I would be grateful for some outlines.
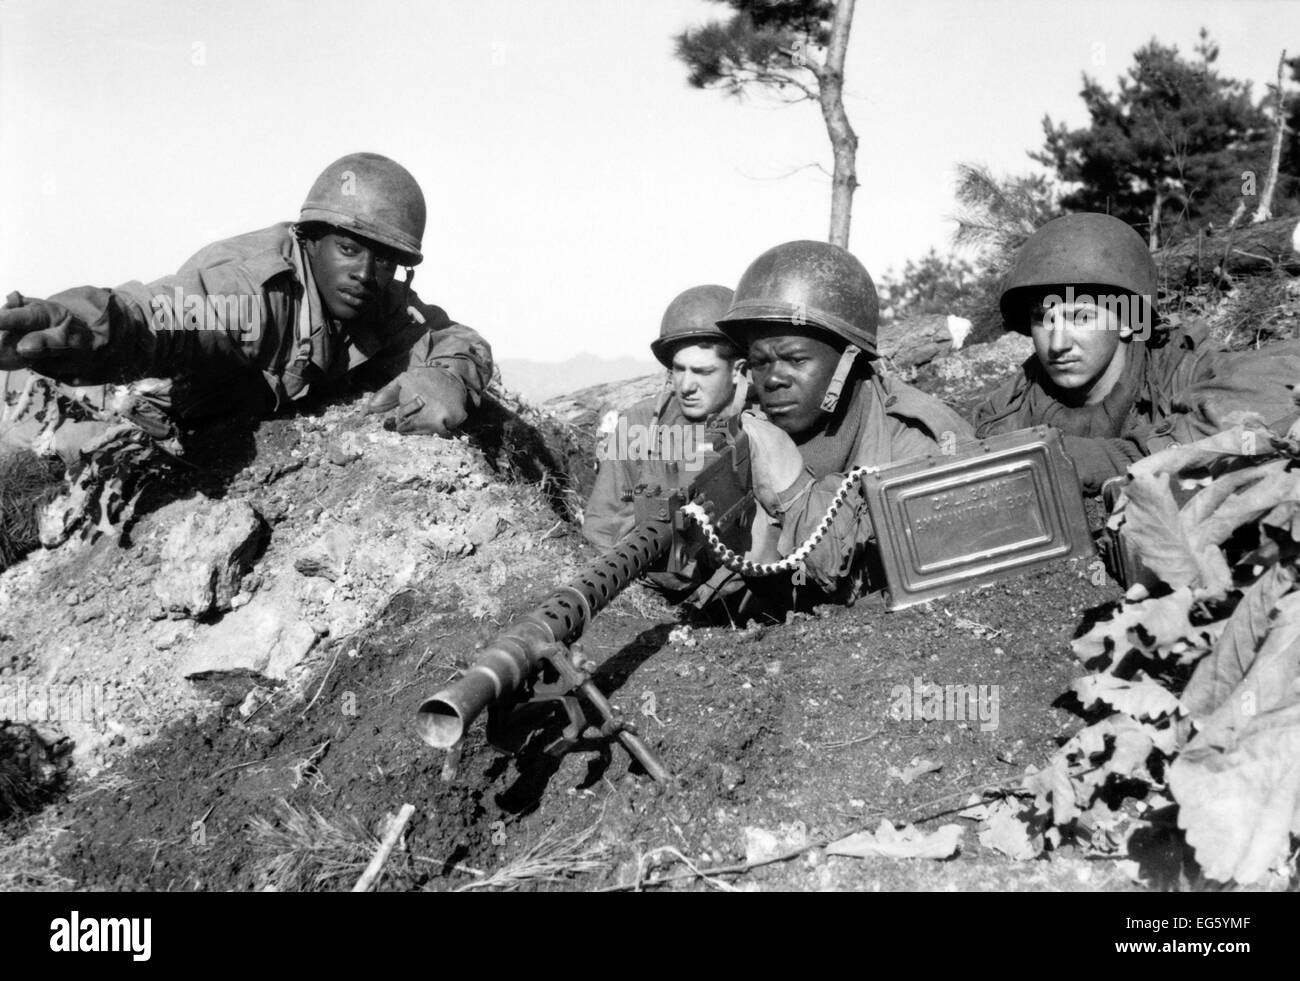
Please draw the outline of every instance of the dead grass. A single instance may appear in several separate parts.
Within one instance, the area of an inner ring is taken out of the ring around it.
[[[54,825],[46,817],[25,825],[17,823],[9,827],[22,829],[16,838],[0,831],[0,892],[19,892],[67,891],[74,887],[74,881],[59,871],[54,849],[60,836],[66,833],[67,829]]]
[[[309,756],[293,766],[292,770],[294,775],[293,788],[297,789],[305,783],[310,785],[313,792],[319,794],[330,794],[330,789],[320,770],[319,765],[329,748],[331,741],[327,739],[313,750]]]
[[[520,397],[494,384],[465,431],[482,451],[492,469],[508,483],[534,485],[551,511],[561,518],[572,522],[578,514],[594,473],[594,448],[578,429],[530,405]]]
[[[638,617],[651,621],[676,619],[677,612],[667,601],[661,593],[638,582],[634,582],[617,596],[608,608],[611,613],[626,615],[620,607],[627,607]]]
[[[59,794],[66,785],[71,743],[66,740],[47,741],[34,727],[0,720],[0,820],[36,811]]]
[[[330,820],[314,808],[301,810],[281,799],[277,821],[255,816],[249,821],[250,833],[259,849],[266,854],[255,862],[255,872],[261,887],[281,891],[296,891],[349,888],[365,869],[380,841],[354,819]]]
[[[38,531],[38,516],[42,507],[56,496],[63,487],[62,466],[58,462],[41,458],[30,450],[0,450],[0,570],[8,567],[39,544]]]
[[[109,770],[102,772],[92,780],[82,785],[76,792],[69,795],[68,799],[70,803],[77,803],[97,793],[109,792],[119,794],[136,782],[120,770]]]
[[[1269,342],[1297,339],[1300,316],[1300,281],[1280,271],[1273,274],[1245,280],[1225,298],[1213,320],[1213,335],[1228,350],[1256,349]]]
[[[610,864],[602,859],[607,846],[597,838],[599,819],[591,825],[573,834],[563,836],[558,826],[551,826],[521,854],[499,869],[483,878],[459,887],[457,891],[484,889],[503,891],[515,890],[531,884],[562,882],[584,874],[610,868]]]

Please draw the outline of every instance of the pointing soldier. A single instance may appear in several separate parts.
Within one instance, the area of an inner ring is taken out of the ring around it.
[[[419,185],[405,167],[374,153],[354,153],[335,161],[315,180],[296,223],[285,222],[209,245],[185,263],[177,273],[149,283],[130,282],[116,288],[74,287],[42,301],[12,293],[0,313],[0,372],[25,369],[77,387],[161,377],[171,384],[133,386],[138,402],[122,414],[163,424],[236,410],[275,411],[347,380],[379,391],[369,408],[394,412],[398,432],[446,435],[464,422],[491,378],[491,348],[474,330],[452,322],[443,310],[420,300],[409,284],[419,262],[427,209]],[[396,278],[398,266],[408,268],[405,280]]]

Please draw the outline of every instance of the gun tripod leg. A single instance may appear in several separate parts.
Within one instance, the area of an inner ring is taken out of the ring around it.
[[[638,761],[652,778],[659,783],[672,783],[674,778],[671,773],[631,727],[620,719],[611,704],[589,679],[579,688],[582,694],[606,721],[601,731],[607,736],[614,735],[634,759]]]

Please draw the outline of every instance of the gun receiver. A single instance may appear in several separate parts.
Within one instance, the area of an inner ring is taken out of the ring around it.
[[[488,644],[458,680],[421,704],[415,723],[422,740],[436,748],[452,748],[484,708],[489,709],[488,734],[490,740],[508,727],[509,717],[530,704],[560,702],[569,720],[562,736],[546,749],[555,756],[595,739],[617,738],[657,781],[668,782],[672,777],[591,681],[595,665],[569,649],[596,614],[630,584],[666,556],[668,572],[687,569],[705,542],[679,511],[686,503],[700,503],[715,516],[715,525],[724,532],[741,526],[752,504],[748,440],[737,419],[705,428],[706,440],[697,447],[705,461],[698,476],[683,489],[641,486],[633,497],[636,521],[634,530],[569,584],[557,588],[538,607],[512,621]],[[580,695],[603,719],[592,736],[578,700]]]

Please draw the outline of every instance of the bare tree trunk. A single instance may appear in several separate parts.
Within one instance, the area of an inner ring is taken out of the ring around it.
[[[850,31],[856,0],[837,0],[825,63],[817,71],[821,109],[832,145],[834,161],[829,241],[843,248],[848,248],[853,193],[858,185],[855,162],[858,139],[849,121],[843,105],[844,66]]]
[[[1276,123],[1268,176],[1259,206],[1251,222],[1256,224],[1266,221],[1271,217],[1271,205],[1278,180],[1282,145],[1286,127],[1283,88],[1283,70],[1287,53],[1284,48],[1279,61],[1277,80]]]

